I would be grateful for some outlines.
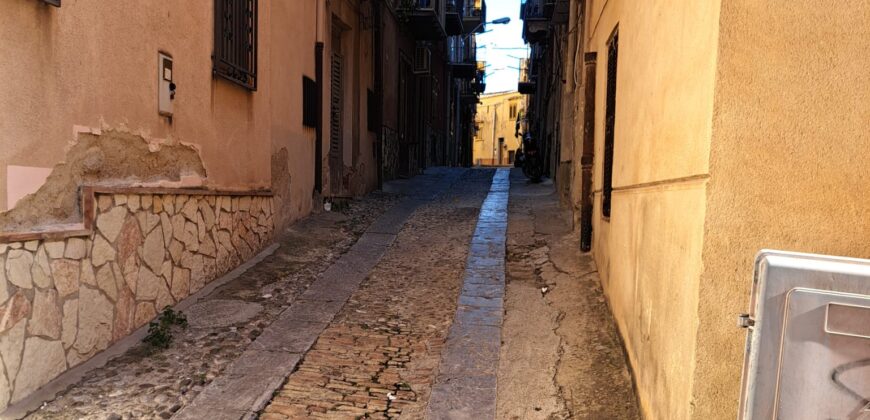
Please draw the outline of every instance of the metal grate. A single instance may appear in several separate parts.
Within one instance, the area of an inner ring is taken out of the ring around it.
[[[330,157],[332,162],[340,162],[342,158],[342,134],[343,96],[342,91],[343,87],[342,78],[342,56],[338,54],[332,54],[331,89],[330,140]]]
[[[603,184],[602,215],[609,218],[611,214],[611,209],[613,182],[614,140],[616,93],[616,84],[618,53],[618,32],[614,31],[608,46],[607,71],[604,147]]]
[[[251,90],[257,90],[257,0],[215,0],[215,40],[213,62],[213,73],[218,76]]]

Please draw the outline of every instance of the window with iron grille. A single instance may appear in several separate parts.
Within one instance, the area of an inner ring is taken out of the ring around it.
[[[215,0],[215,7],[214,16],[215,20],[214,41],[213,73],[218,76],[251,90],[257,90],[257,0]]]
[[[317,122],[317,101],[317,83],[309,77],[303,76],[303,125],[307,127],[315,127]]]
[[[616,97],[616,85],[618,53],[618,30],[615,30],[608,45],[607,68],[605,121],[604,144],[602,215],[609,218],[611,214],[611,208],[613,184],[614,138]]]

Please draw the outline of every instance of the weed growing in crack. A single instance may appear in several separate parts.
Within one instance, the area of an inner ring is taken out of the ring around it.
[[[188,324],[186,316],[181,312],[177,312],[167,306],[155,321],[150,322],[147,334],[143,341],[153,347],[160,349],[167,349],[171,343],[173,338],[172,331],[173,327],[187,328]]]

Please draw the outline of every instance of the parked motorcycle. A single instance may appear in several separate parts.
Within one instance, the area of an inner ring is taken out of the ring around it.
[[[543,176],[544,170],[544,165],[542,157],[536,141],[528,134],[526,134],[523,139],[523,148],[522,169],[525,176],[535,183],[540,182]]]

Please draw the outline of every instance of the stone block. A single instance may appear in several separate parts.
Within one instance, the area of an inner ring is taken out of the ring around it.
[[[163,213],[164,211],[162,197],[158,195],[154,195],[156,196],[152,196],[152,202],[153,212],[156,213]]]
[[[144,210],[148,210],[152,207],[153,201],[153,196],[151,195],[144,195],[142,196],[141,197],[141,205]]]
[[[135,328],[136,303],[132,291],[126,287],[119,290],[118,298],[115,307],[115,315],[113,333],[113,341],[116,341],[130,334]]]
[[[99,214],[96,221],[96,226],[102,234],[110,243],[115,241],[128,214],[127,208],[119,206],[111,209],[107,212]]]
[[[34,263],[31,270],[33,284],[41,288],[48,288],[52,286],[51,270],[47,254],[44,247],[40,247],[36,253]]]
[[[112,196],[108,195],[98,195],[97,200],[98,208],[100,212],[104,212],[110,209],[113,205]]]
[[[163,230],[164,244],[168,247],[173,237],[173,227],[172,220],[167,214],[163,213],[160,216],[160,221],[161,229]]]
[[[85,284],[93,286],[97,285],[93,266],[89,260],[84,260],[81,265],[80,284]]]
[[[19,370],[23,348],[25,342],[26,320],[20,320],[7,332],[0,337],[0,355],[6,368],[7,376],[10,382],[14,382]]]
[[[78,299],[70,299],[63,303],[63,311],[62,326],[61,339],[64,349],[69,349],[74,343],[77,335],[78,313]]]
[[[91,253],[93,265],[98,267],[115,260],[116,256],[116,252],[109,242],[104,239],[101,235],[95,235],[95,238],[92,251]]]
[[[160,272],[164,261],[165,253],[165,244],[163,236],[163,231],[160,229],[154,229],[146,238],[142,250],[142,258],[146,265],[152,270],[156,272]]]
[[[74,347],[80,354],[87,354],[105,349],[111,341],[113,324],[113,304],[99,291],[86,287],[82,287],[79,293],[79,309],[78,313],[79,323],[78,333]]]
[[[67,240],[66,248],[64,253],[64,257],[71,259],[79,260],[85,258],[87,251],[86,240],[79,238],[71,238]]]
[[[140,267],[135,294],[136,300],[154,300],[156,299],[161,288],[161,283],[165,288],[165,283],[163,279],[159,277],[146,267]]]
[[[142,211],[135,215],[142,233],[146,235],[159,224],[161,220],[159,215],[148,212]]]
[[[154,304],[149,302],[142,302],[136,305],[134,324],[134,328],[144,325],[156,317],[157,313],[155,309]]]
[[[49,257],[53,259],[63,258],[64,251],[65,247],[65,243],[62,241],[54,241],[50,242],[45,242],[44,246]]]
[[[195,222],[196,220],[198,209],[198,201],[193,199],[189,199],[184,205],[181,211],[185,218],[186,218],[190,221]]]
[[[26,340],[21,365],[21,371],[28,373],[17,378],[11,402],[14,403],[24,398],[65,371],[67,367],[66,358],[61,340],[49,340],[39,337],[31,337]]]
[[[141,199],[139,195],[132,194],[127,196],[127,206],[130,210],[130,211],[135,213],[136,212],[140,209],[141,205]]]
[[[190,292],[190,272],[188,269],[180,268],[174,268],[173,273],[171,287],[171,293],[178,301],[188,296]]]
[[[25,250],[17,249],[9,252],[7,256],[5,265],[7,280],[19,288],[29,289],[33,287],[31,268],[34,261],[33,254]]]
[[[77,292],[79,288],[80,275],[82,270],[80,261],[68,259],[56,259],[51,262],[51,270],[53,275],[55,287],[57,290],[61,299]]]
[[[110,299],[115,300],[117,297],[117,292],[116,273],[111,264],[108,264],[98,269],[96,276],[97,287],[104,292]]]

